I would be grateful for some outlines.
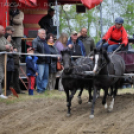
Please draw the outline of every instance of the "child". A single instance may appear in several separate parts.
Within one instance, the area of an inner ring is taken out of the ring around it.
[[[29,82],[28,80],[28,84],[29,92],[28,90],[29,95],[33,95],[33,92],[35,84],[35,77],[38,75],[37,70],[37,66],[35,62],[36,61],[38,60],[38,57],[30,55],[31,56],[27,56],[26,59],[26,71],[28,78]],[[32,47],[30,47],[27,49],[27,53],[32,54],[34,53],[34,51]]]

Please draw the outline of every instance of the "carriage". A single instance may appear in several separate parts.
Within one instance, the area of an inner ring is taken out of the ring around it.
[[[123,58],[125,62],[126,68],[125,72],[128,73],[134,73],[134,49],[130,48],[132,49],[128,49],[128,45],[125,51],[119,51],[118,54]],[[130,38],[128,39],[129,43],[133,43],[134,45],[134,38]]]
[[[90,118],[94,118],[94,107],[96,99],[96,94],[98,90],[103,89],[104,91],[104,95],[102,101],[103,106],[110,111],[112,111],[113,110],[114,102],[115,97],[119,88],[122,78],[126,78],[131,77],[133,80],[134,74],[134,50],[132,49],[128,49],[128,44],[124,51],[119,51],[118,53],[116,49],[114,53],[108,53],[104,50],[103,49],[99,49],[99,50],[95,49],[92,55],[93,59],[92,60],[90,56],[78,58],[75,62],[71,62],[71,55],[67,50],[62,52],[63,64],[64,68],[62,76],[62,82],[66,95],[67,99],[68,115],[70,115],[71,100],[79,87],[81,89],[79,95],[80,93],[79,99],[81,99],[81,93],[83,90],[83,88],[87,88],[89,95],[89,104],[91,101],[91,90],[93,90],[93,96],[91,112]],[[108,108],[106,100],[108,93],[108,89],[111,88],[112,94],[111,94],[113,98]],[[129,39],[129,43],[134,43],[134,39]],[[69,95],[69,91],[71,91],[71,95]]]

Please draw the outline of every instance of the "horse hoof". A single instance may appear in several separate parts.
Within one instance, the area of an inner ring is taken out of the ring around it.
[[[113,110],[113,108],[108,108],[108,112],[112,112]]]
[[[68,113],[67,116],[68,117],[70,117],[72,115]]]
[[[78,102],[80,104],[82,104],[82,100],[79,99]]]
[[[90,115],[89,118],[92,119],[94,118],[94,115]]]
[[[91,105],[93,103],[89,102],[88,101],[88,105]]]
[[[105,109],[107,109],[108,105],[107,107],[107,102],[104,106]]]
[[[82,104],[82,100],[79,96],[78,98],[78,103],[81,104]]]

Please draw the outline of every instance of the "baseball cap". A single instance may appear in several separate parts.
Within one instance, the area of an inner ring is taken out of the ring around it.
[[[70,34],[75,35],[73,34],[78,34],[77,31],[74,31]]]
[[[7,26],[6,29],[6,31],[11,30],[13,32],[14,32],[14,28],[11,26]]]
[[[35,50],[31,47],[29,47],[28,49],[27,47],[27,52],[32,51],[30,50]]]

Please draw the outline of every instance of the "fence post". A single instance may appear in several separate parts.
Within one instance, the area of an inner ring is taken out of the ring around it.
[[[7,53],[5,53],[4,64],[4,77],[5,75],[4,80],[4,93],[6,97],[6,79],[7,75],[6,77],[7,71],[6,73],[7,61]]]

